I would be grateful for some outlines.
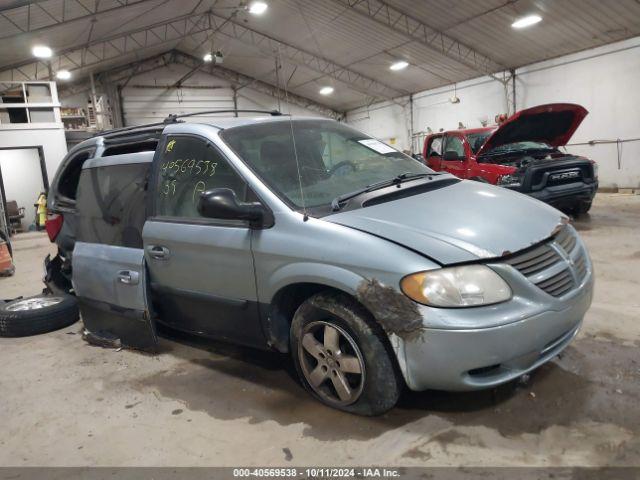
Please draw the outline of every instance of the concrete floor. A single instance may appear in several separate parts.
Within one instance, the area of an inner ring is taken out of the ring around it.
[[[81,340],[78,325],[45,335],[19,339],[0,339],[0,465],[78,466],[93,465],[179,466],[294,465],[520,465],[563,466],[640,465],[640,254],[640,196],[599,194],[589,217],[576,223],[591,252],[597,275],[596,297],[579,336],[560,358],[539,369],[526,386],[508,385],[492,391],[458,394],[431,392],[405,394],[397,408],[379,418],[362,418],[334,411],[312,400],[292,378],[289,363],[282,356],[183,338],[161,341],[163,353],[156,356],[91,347]],[[0,279],[0,297],[39,292],[42,258],[51,247],[44,236],[29,233],[15,241],[16,277]]]

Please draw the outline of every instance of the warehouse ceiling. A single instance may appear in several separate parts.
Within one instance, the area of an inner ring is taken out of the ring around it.
[[[411,93],[498,72],[640,35],[640,3],[636,0],[445,0],[265,0],[269,7],[263,15],[253,15],[238,0],[56,0],[34,1],[9,0],[0,3],[0,79],[48,79],[49,75],[63,69],[71,71],[75,82],[85,79],[90,72],[99,73],[175,50],[201,59],[205,53],[219,51],[224,54],[223,67],[340,111],[384,99],[391,99]],[[54,50],[50,67],[32,56],[32,47],[36,45],[45,45]],[[516,19],[531,14],[538,14],[543,20],[532,27],[516,30],[511,25]],[[398,71],[389,70],[390,64],[400,60],[408,61],[409,67]],[[333,93],[321,96],[319,89],[332,86]]]

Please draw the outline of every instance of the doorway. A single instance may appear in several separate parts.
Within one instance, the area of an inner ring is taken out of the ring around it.
[[[24,209],[24,217],[19,220],[22,231],[28,231],[30,225],[34,224],[36,219],[36,210],[34,206],[41,192],[48,192],[49,185],[47,176],[43,150],[41,146],[31,147],[0,147],[0,197],[5,215],[7,226],[11,228],[9,218],[13,206],[17,206],[20,212]]]

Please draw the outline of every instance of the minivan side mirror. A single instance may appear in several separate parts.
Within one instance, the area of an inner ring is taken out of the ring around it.
[[[247,203],[239,202],[235,193],[232,189],[226,188],[216,188],[203,192],[200,196],[197,207],[198,212],[203,216],[209,218],[233,220],[242,220],[249,221],[252,227],[262,226],[265,213],[265,208],[259,203]]]
[[[460,161],[464,160],[464,157],[460,157],[456,151],[452,150],[448,150],[444,153],[443,160],[448,161]]]

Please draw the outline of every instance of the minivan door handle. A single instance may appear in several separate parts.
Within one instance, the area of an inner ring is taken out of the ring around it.
[[[146,248],[151,258],[159,260],[167,260],[170,256],[170,252],[168,248],[156,245],[152,245]]]
[[[139,282],[139,272],[123,270],[118,272],[117,277],[119,282],[128,285],[137,285]]]

